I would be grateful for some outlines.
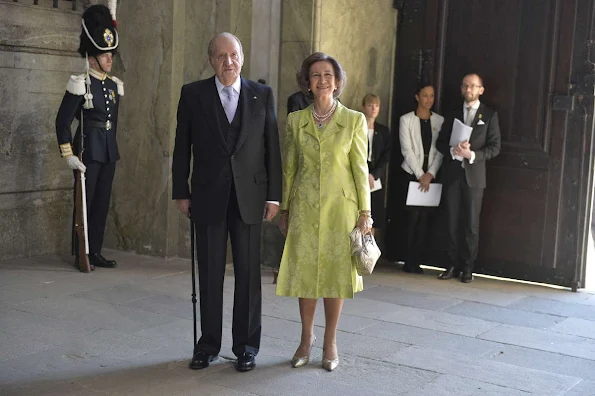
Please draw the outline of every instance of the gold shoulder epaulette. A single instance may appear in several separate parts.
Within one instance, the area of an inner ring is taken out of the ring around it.
[[[117,86],[118,95],[123,96],[124,96],[124,85],[123,81],[117,78],[112,76],[108,76],[111,80],[115,82]]]
[[[83,95],[86,93],[85,78],[85,73],[80,75],[71,75],[67,84],[66,89],[69,93],[76,95]]]

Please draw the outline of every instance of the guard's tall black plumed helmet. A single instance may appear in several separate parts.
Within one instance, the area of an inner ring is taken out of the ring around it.
[[[109,10],[106,6],[98,4],[88,7],[83,14],[82,19],[82,29],[80,37],[80,45],[78,51],[84,58],[86,53],[89,56],[94,56],[102,53],[109,52],[115,53],[119,43],[119,39],[113,19]]]

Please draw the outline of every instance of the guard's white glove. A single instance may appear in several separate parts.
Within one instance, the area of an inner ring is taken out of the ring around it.
[[[86,166],[81,162],[77,156],[72,155],[65,158],[69,167],[74,170],[78,170],[84,173],[86,170]]]

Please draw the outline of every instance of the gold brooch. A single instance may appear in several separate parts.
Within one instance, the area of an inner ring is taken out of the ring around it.
[[[109,29],[105,29],[103,36],[104,40],[108,45],[110,47],[113,45],[114,39],[113,33]]]
[[[482,114],[479,114],[478,118],[481,119],[482,119]]]

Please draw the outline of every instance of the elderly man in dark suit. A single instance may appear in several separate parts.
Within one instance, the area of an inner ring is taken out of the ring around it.
[[[229,33],[221,33],[211,40],[208,50],[209,61],[215,72],[215,76],[183,86],[178,108],[176,136],[172,168],[173,196],[179,211],[193,218],[196,225],[201,327],[201,336],[195,348],[189,368],[200,369],[207,367],[217,356],[221,348],[223,288],[228,232],[231,239],[235,280],[233,319],[233,352],[237,357],[235,368],[239,371],[249,371],[255,367],[255,357],[259,350],[261,331],[260,237],[262,219],[271,220],[277,212],[281,194],[281,166],[279,141],[273,94],[270,87],[240,77],[244,56],[239,38]],[[191,189],[188,183],[191,159],[193,164],[192,170]]]
[[[483,81],[479,75],[472,73],[464,76],[461,86],[461,93],[464,99],[463,107],[451,113],[444,123],[437,142],[437,148],[444,156],[442,168],[442,179],[446,196],[446,203],[450,241],[449,246],[450,267],[438,276],[441,280],[460,276],[462,271],[461,282],[468,283],[473,280],[472,272],[478,249],[480,214],[484,190],[486,186],[486,161],[498,155],[501,147],[501,138],[497,112],[480,102],[479,98],[484,92]],[[460,142],[454,147],[449,146],[455,117],[473,129],[468,141]]]

